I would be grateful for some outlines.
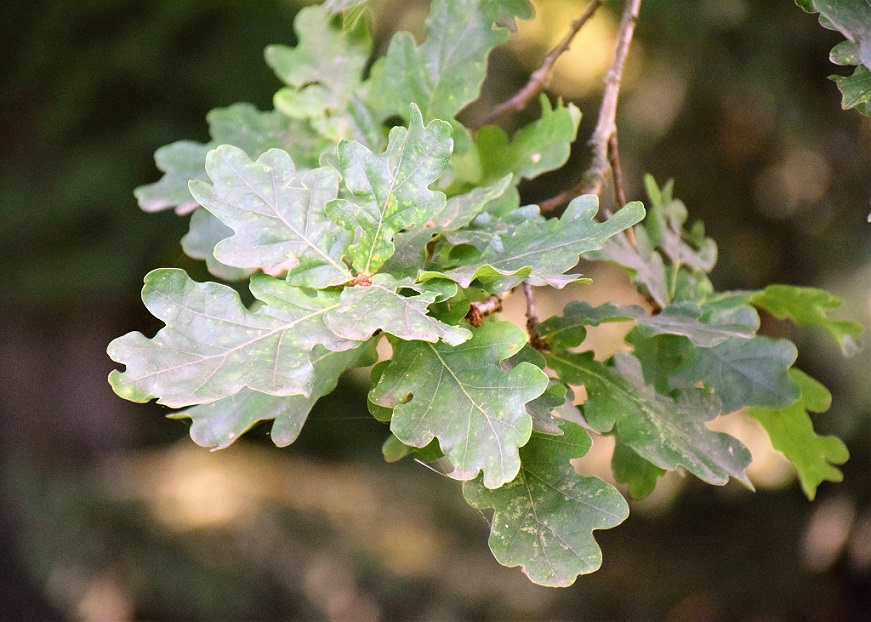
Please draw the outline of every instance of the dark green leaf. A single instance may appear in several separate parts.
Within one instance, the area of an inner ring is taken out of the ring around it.
[[[772,408],[786,407],[797,401],[800,396],[799,388],[787,372],[798,356],[796,348],[791,341],[757,336],[752,339],[730,339],[711,348],[693,348],[679,372],[671,377],[672,386],[688,388],[701,382],[719,397],[726,412],[731,412],[745,406],[764,406]]]
[[[436,438],[454,467],[453,477],[465,480],[472,479],[482,470],[486,487],[496,488],[512,480],[520,468],[518,448],[526,443],[532,431],[532,422],[524,406],[546,390],[548,378],[536,365],[523,362],[506,373],[500,363],[520,350],[527,341],[524,331],[508,322],[488,322],[473,331],[472,339],[455,347],[441,342],[434,344],[420,341],[394,342],[394,357],[370,395],[370,400],[380,406],[394,409],[390,429],[403,443],[416,447],[424,447]]]
[[[522,223],[512,232],[501,237],[499,244],[491,243],[477,259],[463,266],[441,272],[429,272],[421,275],[421,279],[439,277],[450,278],[466,288],[474,279],[507,276],[523,276],[531,284],[561,287],[578,279],[578,275],[567,275],[563,274],[576,265],[580,254],[600,248],[608,238],[641,220],[645,210],[639,202],[630,203],[604,222],[597,222],[594,217],[598,210],[598,197],[590,194],[576,198],[572,201],[561,218],[544,221],[530,220]]]
[[[640,456],[629,447],[618,441],[615,447],[611,462],[613,474],[617,481],[628,485],[629,496],[634,499],[644,499],[652,493],[658,480],[666,471],[658,467]]]
[[[601,552],[592,534],[594,530],[615,527],[625,520],[629,512],[628,505],[616,489],[598,478],[581,476],[572,467],[570,459],[584,456],[592,444],[584,429],[572,424],[563,424],[563,436],[534,434],[528,444],[521,449],[522,468],[514,480],[495,490],[483,486],[480,478],[464,484],[463,491],[468,502],[477,509],[495,508],[488,544],[500,564],[510,567],[520,565],[529,578],[537,584],[554,587],[571,585],[578,575],[594,572],[601,566],[602,558]]]
[[[484,126],[478,131],[477,141],[482,170],[482,180],[478,183],[489,183],[507,174],[513,174],[516,183],[522,178],[531,179],[545,172],[560,168],[567,160],[581,120],[580,110],[572,104],[564,107],[560,101],[554,109],[543,94],[540,99],[542,108],[541,118],[518,130],[510,140],[505,132],[497,126]]]
[[[645,382],[638,359],[627,353],[619,352],[614,356],[615,366],[609,367],[593,359],[592,353],[577,354],[559,353],[549,357],[550,366],[566,383],[585,386],[589,398],[581,407],[585,420],[600,433],[613,433],[619,441],[661,469],[673,470],[681,465],[707,483],[724,485],[730,476],[751,487],[745,471],[751,460],[750,454],[742,444],[731,436],[709,430],[704,424],[720,415],[720,403],[714,396],[699,390],[687,390],[676,399],[659,394]]]
[[[743,324],[713,324],[700,321],[702,309],[694,303],[677,303],[664,308],[661,313],[654,315],[637,306],[624,306],[609,302],[596,308],[582,301],[575,301],[566,306],[561,317],[551,317],[539,326],[539,334],[553,346],[574,347],[582,342],[586,326],[596,326],[604,322],[635,321],[640,336],[645,337],[664,334],[685,336],[700,347],[709,347],[719,344],[731,337],[749,339],[755,332]]]

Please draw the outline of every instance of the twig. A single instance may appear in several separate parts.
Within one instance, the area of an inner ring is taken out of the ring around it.
[[[600,194],[602,186],[609,171],[608,146],[611,137],[616,131],[616,115],[619,92],[624,66],[639,14],[641,0],[626,0],[613,61],[605,79],[605,86],[596,126],[588,143],[592,152],[592,158],[579,183],[572,188],[541,203],[540,208],[544,212],[557,208],[580,194]]]
[[[472,302],[466,316],[470,323],[474,327],[480,327],[484,317],[502,310],[502,296],[494,295],[487,299],[479,302]]]
[[[545,345],[537,333],[537,328],[540,323],[536,312],[533,288],[528,282],[523,282],[523,289],[526,302],[526,309],[527,321],[526,326],[532,347],[536,349],[542,349]]]
[[[610,137],[608,145],[608,157],[613,176],[615,195],[618,207],[626,205],[627,201],[623,179],[622,169],[620,163],[617,133],[616,130]],[[630,226],[624,232],[628,241],[632,247],[637,249],[637,240],[635,235],[634,228]]]
[[[607,151],[608,159],[613,175],[615,197],[618,206],[626,206],[627,200],[624,187],[622,171],[620,163],[618,141],[616,129],[609,138]]]
[[[559,57],[568,50],[574,38],[583,26],[595,13],[598,8],[603,4],[605,0],[593,0],[587,6],[582,14],[572,23],[569,31],[560,43],[556,46],[545,56],[540,67],[530,75],[528,82],[513,96],[492,110],[482,121],[481,126],[490,124],[495,120],[512,112],[516,112],[525,108],[529,101],[541,92],[545,85],[552,69]]]

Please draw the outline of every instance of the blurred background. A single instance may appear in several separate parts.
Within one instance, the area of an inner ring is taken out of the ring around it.
[[[754,451],[756,494],[737,486],[711,487],[690,478],[670,477],[617,528],[596,534],[605,556],[602,570],[561,591],[533,586],[518,569],[501,568],[487,550],[487,520],[463,503],[459,484],[412,462],[385,465],[379,448],[388,431],[365,413],[365,386],[354,376],[318,405],[297,443],[281,451],[270,445],[266,428],[257,428],[229,449],[213,453],[192,444],[184,422],[167,420],[162,406],[130,404],[113,395],[105,379],[113,365],[104,352],[109,340],[133,329],[152,335],[160,326],[140,304],[141,279],[152,267],[181,266],[202,281],[205,270],[180,252],[187,223],[170,212],[147,216],[138,209],[131,190],[160,177],[151,156],[158,147],[179,139],[207,141],[206,112],[242,100],[266,110],[279,83],[261,59],[268,43],[293,44],[292,20],[302,2],[219,0],[49,0],[0,3],[4,50],[1,56],[0,247],[0,617],[6,619],[169,620],[272,619],[374,620],[647,619],[688,620],[871,620],[871,355],[867,346],[849,360],[824,335],[773,324],[799,343],[801,368],[825,383],[835,396],[832,410],[815,418],[818,430],[843,436],[852,453],[842,485],[823,484],[814,503],[806,501],[790,471],[752,427],[739,418],[730,424]],[[842,39],[787,0],[676,0],[644,3],[625,78],[618,121],[628,196],[641,199],[642,175],[676,179],[675,191],[720,245],[720,262],[713,276],[718,288],[756,288],[774,282],[825,287],[846,299],[840,317],[869,323],[871,272],[871,120],[841,108],[827,52]],[[526,202],[547,198],[574,182],[586,159],[585,140],[592,129],[623,3],[608,1],[559,64],[548,91],[577,103],[585,114],[578,146],[567,168],[523,186]],[[585,6],[581,0],[540,0],[536,21],[521,23],[510,44],[493,55],[484,97],[465,112],[471,120],[515,92]],[[374,0],[376,35],[382,48],[396,28],[422,33],[427,2]],[[571,298],[632,297],[619,275],[599,270],[592,285],[566,290]],[[538,114],[534,109],[504,124],[508,131]]]

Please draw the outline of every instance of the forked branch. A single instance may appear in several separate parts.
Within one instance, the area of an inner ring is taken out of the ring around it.
[[[569,30],[564,39],[546,55],[540,67],[532,73],[527,83],[513,96],[492,110],[480,124],[487,125],[507,114],[522,110],[528,105],[529,101],[538,95],[544,87],[555,63],[562,54],[568,50],[574,38],[583,26],[595,13],[605,0],[594,0],[587,5],[584,11],[577,19],[573,21]]]
[[[609,161],[609,146],[612,136],[616,135],[616,115],[619,92],[626,59],[640,11],[641,0],[626,0],[615,50],[614,60],[606,75],[603,96],[595,129],[588,143],[591,150],[591,160],[579,183],[573,187],[541,203],[540,208],[544,212],[557,208],[580,194],[599,194],[610,170]]]

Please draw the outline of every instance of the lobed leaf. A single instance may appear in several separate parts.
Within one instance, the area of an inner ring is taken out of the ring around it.
[[[588,397],[582,408],[585,420],[600,433],[613,433],[618,441],[661,469],[673,470],[681,465],[704,481],[718,485],[725,484],[730,476],[752,488],[745,471],[751,460],[749,452],[736,438],[707,429],[704,424],[720,415],[720,403],[713,395],[697,390],[684,391],[677,399],[657,393],[644,379],[638,360],[629,353],[618,352],[614,357],[615,366],[609,367],[594,360],[592,353],[575,354],[562,352],[549,356],[549,365],[565,383],[585,386]]]
[[[493,125],[485,126],[478,131],[477,144],[483,177],[478,183],[489,183],[507,174],[513,174],[516,184],[522,178],[531,179],[545,172],[558,169],[567,161],[572,144],[575,140],[581,118],[581,111],[572,104],[564,107],[561,101],[553,108],[545,94],[540,99],[542,111],[541,117],[518,130],[510,140],[502,128]]]
[[[424,119],[453,119],[460,110],[477,98],[486,72],[486,60],[490,50],[507,40],[507,31],[491,27],[496,19],[503,20],[511,14],[492,10],[482,11],[494,0],[434,0],[426,28],[426,41],[419,47],[410,33],[401,31],[393,36],[385,56],[374,64],[371,73],[367,103],[384,118],[393,114],[407,115],[409,102],[414,102],[419,106]],[[505,6],[508,11],[515,7]]]
[[[549,285],[559,288],[578,279],[578,275],[563,275],[576,265],[581,254],[601,248],[608,238],[641,220],[645,210],[639,202],[629,203],[605,222],[596,222],[594,217],[598,210],[598,198],[594,195],[584,195],[572,201],[561,218],[544,221],[528,220],[521,223],[511,232],[501,236],[498,244],[491,243],[481,254],[459,267],[440,272],[433,271],[422,274],[421,279],[444,277],[455,281],[463,287],[468,287],[474,279],[508,276],[521,276],[534,286]]]
[[[428,305],[439,299],[455,295],[457,287],[451,282],[447,292],[433,288],[434,282],[421,285],[408,278],[398,280],[387,274],[376,274],[368,286],[345,287],[339,299],[340,305],[326,314],[324,320],[326,324],[335,334],[347,339],[360,341],[369,339],[378,329],[405,340],[418,340],[432,342],[442,340],[451,345],[458,345],[472,337],[471,332],[465,328],[446,324],[428,314]],[[403,295],[414,291],[418,295]]]
[[[758,308],[764,309],[779,319],[789,319],[799,325],[820,327],[833,336],[846,354],[855,353],[859,346],[857,338],[863,330],[862,326],[854,322],[833,320],[828,317],[829,312],[841,306],[843,301],[838,297],[822,289],[782,285],[770,285],[765,290],[753,294],[748,301]]]
[[[371,144],[372,140],[374,120],[367,120],[365,110],[362,118],[355,113],[361,103],[349,106],[361,84],[363,71],[371,53],[372,43],[366,24],[358,20],[350,28],[347,20],[342,27],[329,18],[338,8],[324,5],[301,8],[293,22],[298,42],[296,46],[271,45],[265,49],[265,61],[288,86],[278,91],[274,98],[274,107],[290,118],[309,120],[322,136],[332,141],[349,138]]]
[[[245,308],[234,290],[224,285],[194,282],[181,269],[159,269],[146,275],[142,298],[149,311],[167,325],[150,340],[135,331],[111,342],[107,350],[111,359],[128,367],[125,372],[113,371],[108,378],[116,393],[131,401],[144,402],[156,397],[160,403],[175,408],[211,402],[235,394],[245,387],[272,395],[311,395],[313,376],[310,354],[316,344],[337,352],[357,345],[331,333],[323,323],[323,314],[339,306],[338,293],[305,291],[290,287],[284,282],[262,275],[252,277],[251,290],[255,297],[266,304],[253,313]]]
[[[522,467],[514,480],[492,491],[478,479],[464,483],[463,492],[469,504],[478,509],[494,508],[489,543],[494,556],[501,564],[511,567],[520,565],[530,580],[540,585],[558,587],[570,586],[578,575],[594,572],[602,565],[601,551],[592,534],[593,530],[613,528],[623,522],[629,514],[628,505],[616,489],[598,478],[581,476],[572,467],[570,459],[584,456],[592,444],[584,429],[574,424],[563,424],[564,435],[554,436],[534,433],[528,444],[520,450]]]
[[[441,192],[429,190],[428,186],[438,179],[447,166],[452,146],[450,124],[436,119],[424,127],[420,111],[412,104],[409,128],[396,127],[391,130],[387,150],[377,156],[362,144],[347,140],[338,145],[338,163],[345,187],[354,195],[355,200],[335,199],[327,205],[326,212],[338,225],[357,233],[357,238],[349,253],[354,269],[363,274],[371,275],[378,271],[394,252],[393,238],[398,231],[425,224],[445,208],[445,196]]]
[[[666,471],[643,458],[633,450],[618,440],[612,455],[611,465],[615,480],[628,485],[628,492],[630,497],[637,500],[644,499],[652,493],[658,480]]]
[[[237,281],[248,277],[256,271],[251,268],[238,268],[224,264],[215,258],[214,251],[216,245],[223,240],[233,235],[233,230],[225,225],[207,210],[199,208],[192,213],[189,223],[189,231],[181,240],[182,249],[189,257],[205,261],[208,271],[213,275],[226,281]]]
[[[206,167],[213,185],[197,180],[190,183],[191,192],[202,205],[236,233],[215,245],[214,256],[224,264],[241,268],[270,267],[295,263],[288,273],[288,283],[304,287],[321,288],[348,282],[353,276],[341,259],[350,245],[352,235],[329,220],[324,210],[326,203],[335,198],[338,190],[338,178],[332,169],[326,167],[299,173],[288,153],[274,148],[253,162],[242,149],[226,145],[209,152]]]
[[[667,306],[658,314],[652,315],[638,306],[625,306],[610,302],[595,308],[581,300],[568,303],[560,317],[553,317],[541,323],[538,328],[539,334],[554,347],[574,347],[581,344],[586,333],[585,326],[596,326],[604,322],[634,321],[638,327],[639,335],[643,337],[666,334],[684,336],[697,345],[703,347],[711,347],[733,337],[745,339],[751,338],[755,331],[743,324],[715,324],[702,321],[702,308],[694,303],[677,303]]]
[[[768,433],[774,448],[780,451],[795,466],[803,491],[810,500],[814,499],[818,486],[824,481],[841,482],[844,474],[836,466],[846,463],[850,454],[842,440],[834,436],[821,436],[815,433],[809,412],[825,412],[831,404],[831,395],[823,385],[799,370],[793,368],[789,373],[801,390],[801,399],[788,407],[778,409],[755,407],[749,409],[749,415],[759,421]]]
[[[799,399],[801,390],[789,374],[789,369],[797,357],[797,350],[794,344],[787,340],[757,336],[749,340],[731,338],[711,348],[692,348],[678,372],[671,376],[671,386],[689,388],[700,382],[714,391],[721,401],[726,412],[731,412],[745,406],[760,406],[779,408],[791,405]]]
[[[518,448],[527,442],[532,430],[532,421],[524,406],[544,392],[548,384],[547,376],[535,365],[523,361],[508,372],[503,369],[500,362],[519,351],[527,341],[523,330],[508,322],[488,322],[472,331],[472,339],[455,347],[441,342],[435,344],[419,341],[394,341],[394,356],[370,394],[370,401],[379,406],[393,409],[391,430],[404,444],[423,448],[436,437],[442,450],[454,466],[453,477],[464,480],[472,479],[482,470],[485,487],[496,488],[514,479],[520,467]]]
[[[188,418],[192,421],[190,436],[197,444],[214,449],[226,448],[259,421],[274,420],[270,436],[277,446],[284,447],[295,441],[316,401],[337,387],[339,378],[346,369],[364,363],[370,349],[367,344],[342,352],[332,352],[316,345],[311,356],[313,371],[313,383],[310,395],[275,396],[244,388],[235,394],[207,404],[198,405],[170,416],[177,419]]]
[[[305,123],[287,117],[274,111],[262,112],[249,103],[239,103],[225,108],[214,109],[207,116],[212,141],[205,145],[188,141],[179,141],[158,149],[155,155],[156,166],[165,173],[158,182],[139,187],[134,192],[141,208],[148,213],[174,208],[179,215],[190,213],[199,206],[188,189],[189,181],[195,179],[206,180],[205,164],[207,154],[214,148],[223,144],[235,145],[253,158],[272,148],[291,149],[294,153],[298,164],[309,168],[317,166],[318,155],[325,145]]]

